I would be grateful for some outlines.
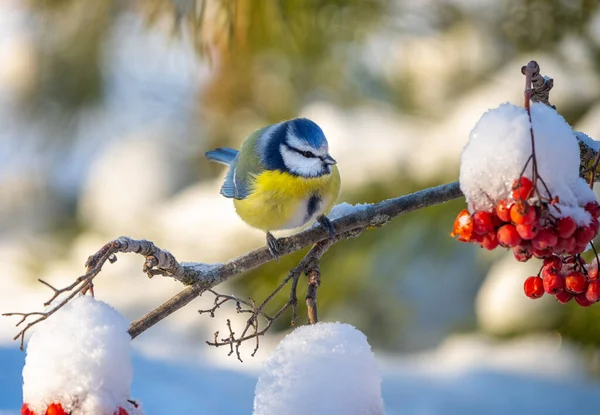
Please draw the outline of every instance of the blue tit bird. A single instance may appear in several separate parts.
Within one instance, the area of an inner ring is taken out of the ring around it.
[[[331,236],[335,235],[335,229],[325,214],[330,211],[338,196],[341,182],[336,162],[328,152],[328,143],[324,134],[320,127],[312,121],[304,118],[297,118],[269,126],[255,131],[245,139],[239,151],[229,148],[221,148],[205,153],[208,159],[228,165],[229,169],[221,189],[222,195],[233,200],[236,211],[242,220],[251,226],[266,232],[267,245],[271,253],[276,259],[279,255],[279,243],[270,231],[298,228],[316,220],[328,231]]]

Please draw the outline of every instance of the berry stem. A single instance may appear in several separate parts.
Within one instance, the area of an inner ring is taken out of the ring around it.
[[[600,261],[599,260],[597,251],[594,245],[593,241],[590,241],[590,246],[591,244],[592,249],[594,252],[597,263],[600,265]]]
[[[532,95],[532,80],[539,72],[539,66],[536,61],[531,61],[520,69],[525,76],[524,105],[529,118],[532,153],[526,163],[521,176],[523,175],[530,161],[532,162],[532,180],[536,194],[540,200],[546,200],[540,193],[537,187],[538,178],[548,195],[547,201],[548,200],[552,200],[552,196],[545,182],[539,174],[537,164],[535,145],[535,141],[533,129],[530,104]],[[553,205],[558,211],[558,207]]]

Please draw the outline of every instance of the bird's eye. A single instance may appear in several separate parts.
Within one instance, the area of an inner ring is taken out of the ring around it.
[[[301,151],[300,154],[307,158],[315,158],[316,156],[312,152],[308,151]]]

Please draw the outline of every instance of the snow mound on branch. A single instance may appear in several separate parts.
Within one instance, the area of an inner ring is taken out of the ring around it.
[[[334,220],[350,214],[353,214],[367,209],[373,205],[367,203],[363,204],[359,203],[354,205],[344,202],[334,206],[327,216],[330,220]]]
[[[461,153],[460,186],[466,198],[470,212],[482,210],[489,211],[501,200],[509,198],[513,182],[519,177],[532,152],[529,117],[525,108],[506,103],[485,113],[471,132],[468,143]],[[554,109],[542,104],[532,104],[531,114],[535,143],[536,156],[539,174],[547,186],[552,196],[558,196],[561,213],[553,209],[553,215],[559,217],[570,216],[574,218],[578,225],[588,225],[592,217],[582,207],[588,202],[597,200],[592,191],[579,176],[580,155],[578,143],[574,132],[567,122]],[[523,175],[532,179],[533,164],[531,161]],[[537,184],[538,190],[543,197],[547,197],[547,192],[540,180]]]
[[[75,298],[47,320],[38,325],[27,346],[26,362],[23,371],[23,400],[37,414],[44,414],[48,405],[55,402],[60,403],[66,411],[74,415],[112,415],[117,412],[119,407],[126,409],[130,415],[144,413],[139,409],[135,409],[128,401],[133,373],[130,355],[130,346],[131,338],[127,332],[129,323],[112,307],[89,296],[80,296]]]
[[[381,395],[381,378],[377,368],[374,356],[364,334],[348,324],[334,323],[319,323],[298,328],[284,338],[268,359],[264,366],[255,390],[254,415],[329,415],[334,414],[355,415],[384,415],[384,407]]]

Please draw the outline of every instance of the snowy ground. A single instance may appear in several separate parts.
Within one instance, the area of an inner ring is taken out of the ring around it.
[[[575,352],[557,338],[530,338],[504,344],[496,344],[477,337],[456,337],[449,340],[434,351],[412,356],[388,358],[379,354],[379,364],[383,379],[382,389],[388,415],[405,414],[559,414],[572,413],[574,406],[587,413],[600,405],[600,384],[591,381],[583,375],[584,365]],[[148,414],[199,414],[226,415],[251,414],[258,373],[238,371],[186,362],[167,362],[136,355],[133,362],[134,368],[133,397],[142,401]],[[14,348],[0,348],[0,415],[16,415],[21,404],[21,373],[25,355]]]

